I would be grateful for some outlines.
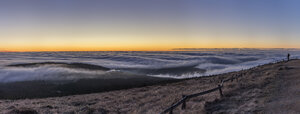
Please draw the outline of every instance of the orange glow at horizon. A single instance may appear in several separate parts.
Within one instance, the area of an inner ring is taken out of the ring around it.
[[[191,45],[193,44],[187,45],[166,45],[162,44],[152,45],[130,45],[116,46],[112,45],[110,46],[106,46],[86,45],[88,46],[80,45],[70,45],[62,46],[64,45],[48,46],[40,46],[42,45],[36,46],[31,45],[33,46],[28,45],[26,46],[4,47],[6,48],[0,47],[0,52],[30,52],[51,51],[175,51],[172,49],[177,48],[300,48],[295,46],[289,45],[271,45],[247,44],[249,45],[243,44],[236,44],[232,43],[230,44],[218,44],[220,45],[214,44],[216,45],[208,44],[197,44]]]
[[[51,33],[51,29],[50,32],[44,31],[45,33],[34,32],[32,33],[12,34],[0,35],[0,37],[6,38],[8,39],[2,39],[2,42],[0,42],[0,51],[26,52],[49,51],[175,51],[171,49],[178,48],[300,48],[297,42],[285,42],[278,40],[271,42],[268,40],[259,40],[263,38],[266,39],[272,39],[272,36],[257,36],[253,38],[246,37],[242,35],[230,35],[220,36],[212,34],[198,34],[174,32],[169,33],[153,34],[147,34],[143,32],[130,32],[121,34],[115,33],[102,34],[90,32],[86,32],[79,34],[67,33],[69,32],[61,33]]]

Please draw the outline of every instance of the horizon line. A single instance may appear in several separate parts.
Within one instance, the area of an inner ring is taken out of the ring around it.
[[[17,51],[11,50],[13,51],[9,50],[0,50],[0,52],[150,52],[167,51],[206,51],[210,50],[209,51],[221,49],[266,49],[264,50],[269,49],[294,49],[298,50],[299,49],[300,51],[300,48],[171,48],[173,49],[161,50],[50,50],[42,51],[44,50],[40,51]]]

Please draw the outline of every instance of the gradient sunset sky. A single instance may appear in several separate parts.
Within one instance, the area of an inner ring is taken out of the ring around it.
[[[0,51],[109,51],[124,51],[128,50],[141,51],[145,50],[149,51],[168,50],[175,48],[300,48],[300,0],[0,0]]]

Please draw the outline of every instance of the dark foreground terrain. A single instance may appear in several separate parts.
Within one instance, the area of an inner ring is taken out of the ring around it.
[[[164,78],[160,78],[144,76],[124,76],[123,74],[123,78],[114,77],[112,76],[108,78],[104,79],[103,78],[99,79],[83,79],[72,81],[28,81],[18,82],[4,83],[0,83],[0,99],[13,99],[36,98],[40,98],[60,96],[75,95],[81,94],[85,94],[108,91],[126,89],[136,87],[140,87],[152,85],[157,84],[173,82],[179,81],[179,80]]]

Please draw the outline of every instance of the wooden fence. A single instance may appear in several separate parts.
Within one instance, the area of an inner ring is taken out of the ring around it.
[[[231,81],[231,82],[235,80],[238,81],[238,78],[242,76],[244,74],[239,74],[241,75],[236,75],[231,77],[231,78],[224,80],[222,80],[220,84],[216,87],[202,92],[189,95],[182,95],[182,99],[179,100],[179,101],[172,105],[168,108],[166,109],[162,112],[159,114],[164,114],[169,112],[169,114],[173,114],[173,110],[179,106],[180,105],[181,105],[181,109],[184,110],[186,107],[186,101],[191,98],[207,94],[212,92],[219,91],[220,96],[223,97],[223,94],[222,89],[224,86],[223,84],[226,82]]]

